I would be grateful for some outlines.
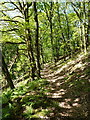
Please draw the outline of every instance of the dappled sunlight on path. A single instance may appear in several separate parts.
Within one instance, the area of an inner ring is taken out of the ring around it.
[[[71,60],[63,64],[63,62],[61,65],[57,63],[56,64],[52,63],[50,67],[47,63],[47,66],[46,64],[43,71],[42,72],[42,77],[46,79],[50,82],[49,86],[46,88],[50,90],[51,91],[46,94],[48,98],[52,100],[56,105],[55,108],[52,113],[49,117],[51,120],[55,119],[56,120],[61,120],[62,117],[62,120],[69,120],[66,116],[70,117],[71,119],[70,120],[85,120],[87,116],[87,99],[86,101],[87,93],[85,91],[87,88],[88,84],[87,82],[89,78],[89,75],[86,74],[86,71],[89,64],[89,62],[87,62],[88,58],[87,56],[83,55],[78,55],[76,59],[75,60]]]

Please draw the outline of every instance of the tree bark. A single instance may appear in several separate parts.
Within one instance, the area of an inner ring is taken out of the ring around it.
[[[54,3],[50,2],[50,15],[49,19],[50,25],[50,34],[51,40],[52,52],[52,56],[55,62],[55,53],[53,52],[55,52],[54,48],[53,37],[53,30],[52,26],[53,28],[52,23],[52,19],[53,15],[52,10],[53,4]]]
[[[7,82],[11,89],[14,89],[15,87],[11,78],[11,76],[8,70],[7,65],[5,62],[3,55],[2,58],[2,70],[5,76],[5,78],[7,81]]]
[[[29,60],[30,61],[31,73],[32,80],[36,79],[35,78],[35,74],[36,68],[35,60],[34,56],[33,51],[32,41],[31,34],[29,26],[29,5],[27,1],[26,5],[27,3],[27,7],[24,12],[24,13],[26,25],[25,32],[26,30],[26,38],[27,48]]]
[[[36,51],[37,55],[36,53],[37,63],[37,68],[38,78],[40,78],[41,77],[40,72],[40,68],[41,70],[40,65],[40,52],[39,39],[39,27],[38,16],[37,9],[36,2],[34,2],[34,9],[35,17],[34,17],[36,24]]]
[[[87,44],[86,42],[87,46],[90,44],[90,0],[88,3],[88,21],[87,34]]]
[[[52,57],[54,60],[55,62],[55,56],[54,51],[55,51],[54,47],[53,38],[53,30],[52,26],[53,28],[52,21],[53,13],[52,12],[53,2],[48,2],[50,3],[50,7],[49,14],[46,8],[46,3],[43,5],[45,5],[46,15],[48,19],[50,26],[50,33],[51,45],[52,53]]]
[[[61,35],[64,43],[66,43],[66,42],[63,31],[62,32],[61,20],[59,10],[59,5],[57,9],[58,13],[58,17],[59,27],[61,30]],[[66,54],[65,53],[66,49],[65,45],[64,47],[64,57]],[[64,58],[64,60],[65,60],[65,59]]]

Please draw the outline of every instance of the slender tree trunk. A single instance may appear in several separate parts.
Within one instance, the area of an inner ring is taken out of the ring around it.
[[[7,81],[7,82],[11,89],[14,89],[15,87],[11,78],[11,76],[9,72],[6,64],[3,56],[2,57],[2,70],[5,76],[5,78]]]
[[[88,22],[87,35],[88,35],[87,38],[87,45],[88,43],[87,47],[90,43],[90,0],[88,2]],[[88,120],[90,120],[90,90],[89,88],[88,90],[88,102],[87,100],[88,104]],[[88,87],[90,88],[90,82],[88,78]],[[90,66],[88,64],[88,69],[90,69]],[[88,60],[90,60],[90,56],[89,55]]]
[[[70,47],[70,29],[69,25],[68,16],[66,12],[66,10],[64,10],[66,20],[67,28],[67,33],[66,31],[67,36],[66,34],[67,38],[66,46],[68,50],[68,51],[70,54],[69,58],[70,56],[71,58],[72,52],[72,51]]]
[[[55,61],[54,49],[53,44],[53,38],[52,25],[52,18],[50,21],[50,34],[51,42],[52,52],[52,56]]]
[[[50,8],[49,12],[47,11],[46,4],[43,5],[45,5],[46,15],[48,19],[50,26],[50,37],[51,43],[52,55],[52,59],[50,60],[54,59],[55,62],[55,60],[54,47],[53,38],[53,34],[52,21],[53,13],[52,12],[53,2],[49,2],[50,4]]]
[[[82,28],[81,24],[79,28],[80,34],[80,40],[81,44],[80,42],[81,51],[82,53],[83,49],[83,43],[82,32]]]
[[[85,26],[83,25],[82,24],[83,36],[84,48],[85,55],[87,50],[86,49],[86,43],[85,30]]]
[[[41,52],[42,60],[42,64],[46,63],[45,62],[44,57],[43,45],[44,44],[39,45],[41,46],[40,49],[41,47]]]
[[[32,70],[32,74],[31,74],[33,81],[35,79],[35,75],[36,67],[35,60],[33,52],[32,43],[32,39],[30,33],[30,29],[28,29],[28,38],[29,42],[28,47],[29,52],[28,50],[29,55],[28,53],[30,60]]]
[[[55,46],[56,50],[56,57],[55,61],[56,63],[59,59],[59,48],[60,50],[59,46],[59,42],[61,41],[57,40],[56,41],[56,48]]]
[[[84,25],[83,23],[83,33],[84,45],[84,51],[86,55],[87,49],[87,45],[86,42],[87,44],[86,33],[86,29],[85,24]],[[85,23],[86,23],[86,17],[85,6],[85,2],[82,3],[83,7],[83,15],[84,23]]]
[[[25,11],[24,12],[25,19],[26,25],[26,30],[25,28],[26,34],[26,39],[28,51],[29,60],[30,60],[31,74],[32,80],[36,79],[35,78],[35,74],[36,68],[35,60],[34,56],[33,49],[32,41],[31,34],[29,26],[29,5],[27,1],[27,7]]]
[[[37,60],[37,64],[38,78],[40,78],[41,77],[40,72],[40,68],[41,70],[40,65],[40,52],[39,39],[39,27],[38,16],[37,9],[36,2],[34,2],[34,7],[35,17],[34,17],[36,24],[36,50],[37,54],[36,55]]]
[[[65,9],[64,11],[66,20],[67,28],[67,40],[69,40],[70,36],[69,38],[70,33],[69,35],[70,30],[69,27],[68,17]]]
[[[87,44],[86,42],[87,46],[90,44],[90,0],[88,3],[88,21],[87,34]]]
[[[61,29],[61,33],[62,37],[64,43],[66,43],[66,42],[63,31],[62,30],[61,21],[59,11],[59,5],[57,9],[58,13],[58,17],[59,27]],[[65,52],[66,48],[64,45],[64,56],[65,56],[66,56]],[[65,61],[65,57],[64,58]]]
[[[76,13],[76,14],[80,21],[81,25],[82,35],[83,43],[82,47],[84,47],[84,51],[86,55],[87,48],[87,44],[86,33],[86,23],[85,25],[86,21],[86,15],[85,6],[85,2],[80,2],[80,12],[78,12],[75,8],[75,4],[72,3],[72,6],[74,10]]]
[[[54,45],[53,36],[53,30],[52,19],[53,15],[52,10],[53,4],[54,3],[50,2],[50,14],[49,18],[50,28],[50,34],[51,42],[52,52],[52,56],[55,62],[56,60],[56,59],[55,56],[56,58]]]

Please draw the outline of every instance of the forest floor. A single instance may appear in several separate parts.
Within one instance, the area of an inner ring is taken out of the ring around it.
[[[87,119],[88,107],[90,107],[87,103],[88,97],[88,92],[87,92],[89,88],[90,83],[90,53],[89,53],[86,55],[82,54],[75,56],[75,58],[71,60],[66,61],[65,63],[60,64],[60,61],[55,64],[52,63],[51,65],[47,64],[46,64],[42,73],[42,76],[49,81],[49,84],[47,88],[48,89],[51,91],[47,93],[47,97],[53,101],[49,104],[55,104],[50,108],[52,112],[51,112],[47,118],[47,120],[81,120],[85,120]]]
[[[3,118],[2,120],[48,120],[87,120],[88,108],[90,108],[89,104],[88,103],[88,95],[90,88],[90,54],[89,52],[85,55],[82,53],[77,55],[72,58],[74,59],[69,59],[66,61],[59,61],[56,63],[48,63],[44,65],[44,68],[41,73],[42,75],[42,79],[33,81],[31,82],[27,80],[28,81],[23,81],[18,83],[15,90],[12,91],[9,89],[3,93]]]

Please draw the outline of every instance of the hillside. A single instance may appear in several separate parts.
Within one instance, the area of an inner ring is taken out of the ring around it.
[[[90,75],[90,54],[89,52],[86,56],[82,53],[76,56],[72,59],[70,59],[64,62],[60,61],[55,64],[46,64],[44,65],[44,69],[42,71],[42,79],[30,82],[27,80],[23,82],[23,81],[18,83],[17,87],[18,88],[13,91],[8,90],[3,92],[3,100],[4,98],[3,105],[3,119],[1,120],[12,120],[14,116],[15,120],[41,120],[39,119],[46,120],[89,120],[89,117],[90,113],[88,112],[90,108],[90,102],[89,104],[90,97],[89,93],[90,87],[89,83]]]
[[[90,1],[87,2],[81,1],[74,2],[74,1],[67,2],[67,0],[56,1],[42,1],[38,2],[37,0],[32,1],[26,0],[1,0],[0,5],[0,36],[1,34],[0,43],[0,52],[1,57],[0,62],[1,64],[0,69],[2,72],[0,78],[2,86],[1,85],[2,92],[0,102],[2,105],[0,112],[2,115],[0,118],[2,120],[64,120],[90,120],[90,86],[89,88],[90,80],[90,19]]]
[[[51,120],[53,115],[54,118],[52,118],[56,120],[62,119],[69,120],[86,120],[87,118],[88,110],[90,107],[90,94],[89,96],[90,88],[90,53],[86,54],[88,55],[80,54],[79,54],[72,59],[67,61],[67,62],[60,64],[60,60],[56,65],[50,65],[52,66],[45,65],[45,67],[43,71],[44,78],[46,78],[50,83],[47,89],[49,89],[51,90],[50,93],[47,93],[48,98],[52,99],[52,101],[58,106],[54,107],[53,106],[53,111],[51,115]]]

